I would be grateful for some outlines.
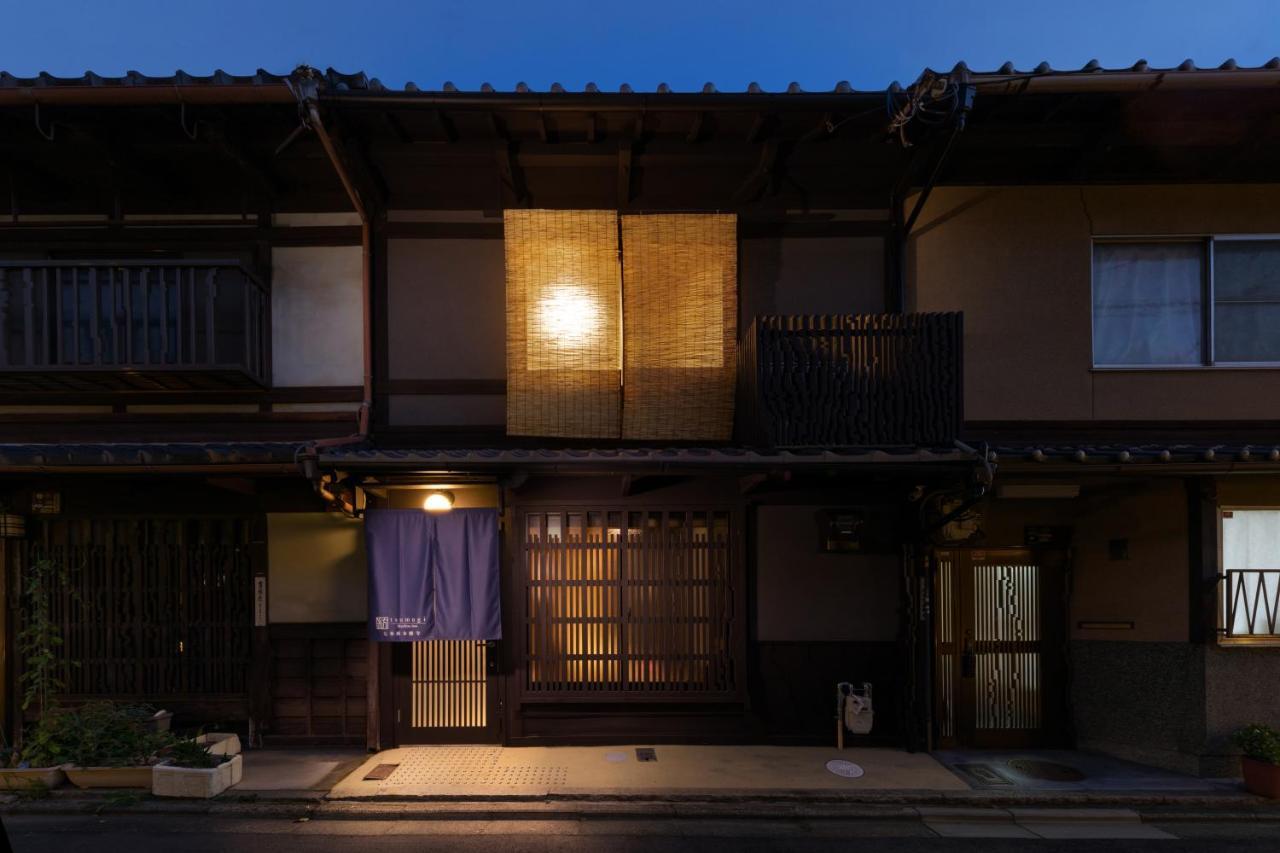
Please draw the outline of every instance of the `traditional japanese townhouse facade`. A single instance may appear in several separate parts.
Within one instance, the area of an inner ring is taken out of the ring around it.
[[[1273,388],[1280,380],[1280,203],[1274,159],[1280,66],[950,72],[884,91],[699,92],[391,90],[361,75],[328,74],[0,78],[9,199],[0,228],[0,499],[4,504],[6,727],[18,728],[22,572],[47,557],[68,575],[56,611],[66,633],[68,701],[104,695],[164,704],[185,719],[239,725],[257,742],[429,743],[824,742],[832,739],[835,684],[871,682],[877,715],[868,743],[926,749],[949,745],[1076,745],[1199,774],[1232,772],[1225,736],[1238,723],[1279,719],[1280,456]]]

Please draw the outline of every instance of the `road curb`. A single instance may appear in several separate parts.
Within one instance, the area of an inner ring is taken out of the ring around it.
[[[1121,809],[1138,815],[1145,821],[1280,821],[1280,804],[1245,795],[1181,796],[1154,793],[1103,796],[1098,794],[1012,795],[989,796],[985,793],[863,792],[856,795],[832,796],[830,792],[783,792],[762,796],[690,794],[475,799],[471,797],[325,799],[307,798],[271,799],[162,800],[148,797],[130,802],[111,795],[67,794],[32,800],[13,798],[0,803],[0,813],[39,815],[193,815],[302,820],[436,821],[691,819],[852,820],[920,820],[923,813],[944,809],[978,816],[1016,809],[1092,810]]]

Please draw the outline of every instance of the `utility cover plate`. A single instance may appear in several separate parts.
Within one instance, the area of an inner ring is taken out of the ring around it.
[[[604,758],[607,762],[614,763],[619,763],[627,761],[628,755],[623,752],[611,751],[605,753]]]
[[[1013,784],[1012,780],[989,764],[983,763],[962,763],[954,765],[954,768],[972,778],[980,785],[986,785],[1009,786]]]
[[[833,774],[839,776],[846,778],[858,778],[863,776],[865,771],[861,766],[853,762],[842,760],[831,760],[826,763],[826,769]]]
[[[382,781],[388,779],[399,766],[399,764],[378,764],[371,769],[362,779],[366,781]]]
[[[657,762],[656,750],[653,748],[636,748],[635,751],[637,761],[642,762]]]

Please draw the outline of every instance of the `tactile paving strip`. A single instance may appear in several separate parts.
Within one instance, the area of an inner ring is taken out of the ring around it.
[[[405,786],[440,788],[479,787],[519,787],[564,785],[567,779],[567,768],[554,766],[498,764],[503,749],[499,747],[471,746],[418,747],[407,751],[399,766],[382,784],[387,788]]]

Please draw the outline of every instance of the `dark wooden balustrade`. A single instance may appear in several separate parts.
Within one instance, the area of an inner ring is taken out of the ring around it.
[[[92,261],[0,261],[0,390],[20,391],[185,390],[262,387],[269,384],[269,295],[261,283],[240,265],[225,261],[96,260]]]
[[[740,348],[739,393],[740,436],[745,442],[775,447],[868,446],[943,446],[952,444],[959,434],[962,417],[962,316],[959,312],[897,315],[759,316],[750,326]]]

